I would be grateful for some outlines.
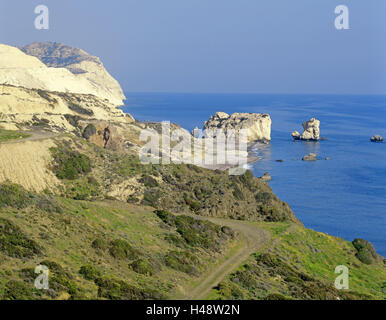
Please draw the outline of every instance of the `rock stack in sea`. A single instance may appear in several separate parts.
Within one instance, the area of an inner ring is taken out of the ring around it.
[[[296,140],[317,141],[321,140],[320,139],[320,121],[314,118],[311,118],[310,120],[303,123],[302,125],[304,130],[303,134],[300,135],[300,133],[296,131],[292,132],[292,137]]]
[[[233,134],[238,134],[241,130],[245,129],[247,142],[267,142],[271,140],[271,126],[272,122],[270,117],[268,114],[250,113],[234,113],[230,115],[224,112],[218,112],[204,123],[204,136],[214,138],[221,132],[227,137]]]
[[[370,138],[372,139],[369,139],[373,142],[383,142],[384,140],[384,138],[383,137],[379,135],[376,135]]]

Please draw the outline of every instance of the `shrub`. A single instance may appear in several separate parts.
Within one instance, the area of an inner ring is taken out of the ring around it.
[[[162,294],[155,290],[151,289],[143,288],[139,288],[131,285],[121,280],[112,279],[106,278],[98,278],[95,282],[98,287],[98,297],[114,300],[157,300],[166,298]]]
[[[142,204],[147,205],[154,207],[157,207],[158,201],[160,199],[161,195],[161,191],[157,189],[147,189],[146,191],[145,189],[144,197],[142,203]]]
[[[114,258],[119,259],[128,259],[133,260],[138,258],[139,254],[139,252],[130,245],[127,241],[118,239],[117,240],[113,240],[110,244],[110,253]]]
[[[100,250],[104,250],[107,249],[108,245],[105,240],[101,239],[102,238],[98,238],[94,240],[91,245],[94,249]]]
[[[176,270],[189,274],[189,275],[198,276],[200,273],[201,266],[200,265],[200,261],[198,257],[187,251],[170,251],[165,257],[165,264],[169,267]]]
[[[279,293],[270,293],[272,294],[268,294],[264,299],[265,300],[292,300],[294,299],[285,296]]]
[[[243,193],[238,185],[238,184],[235,183],[233,186],[234,190],[233,191],[233,196],[234,196],[236,200],[245,200],[244,194]]]
[[[35,241],[31,240],[22,232],[20,228],[4,218],[0,218],[0,252],[2,252],[8,256],[12,257],[19,258],[31,257],[41,252],[39,245]]]
[[[79,271],[80,274],[87,280],[95,280],[101,276],[101,272],[94,267],[96,266],[90,265],[85,265],[87,266],[82,266]]]
[[[357,251],[356,256],[362,263],[370,265],[371,264],[375,263],[379,260],[380,260],[372,244],[369,242],[365,240],[361,239],[355,239],[352,243]]]
[[[81,175],[91,172],[91,160],[87,156],[76,151],[72,151],[67,149],[60,150],[57,148],[52,148],[51,151],[54,156],[54,163],[53,170],[56,175],[59,179],[75,180]]]
[[[150,276],[154,275],[160,268],[160,265],[155,259],[151,258],[141,258],[136,260],[129,265],[130,268],[137,273],[145,275]]]
[[[39,196],[34,200],[36,208],[45,212],[52,213],[56,212],[57,213],[61,213],[64,211],[63,210],[56,200],[55,198],[48,196]]]
[[[49,284],[50,290],[54,297],[58,297],[62,292],[67,292],[71,297],[71,299],[83,299],[84,295],[82,291],[76,284],[73,279],[73,276],[68,272],[59,264],[53,261],[45,260],[39,264],[46,266],[49,270]]]
[[[216,289],[217,289],[219,294],[222,298],[229,299],[240,300],[244,300],[248,299],[247,294],[244,290],[237,285],[232,282],[228,280],[225,280],[220,283]]]
[[[143,175],[139,182],[143,183],[145,187],[149,187],[151,188],[159,186],[158,182],[152,177],[148,175]]]
[[[195,200],[191,198],[186,194],[184,194],[184,199],[187,205],[189,205],[189,206],[192,211],[196,211],[201,207],[201,203],[200,202]]]
[[[92,124],[88,124],[85,128],[82,134],[82,137],[88,140],[91,136],[95,135],[97,131],[95,126]]]
[[[28,193],[22,186],[16,184],[10,183],[4,183],[0,185],[0,207],[7,207],[5,206],[13,207],[18,209],[22,209],[27,207],[32,204],[32,194]]]
[[[5,300],[32,300],[35,298],[34,295],[34,290],[23,282],[21,281],[12,280],[6,283],[3,298]]]
[[[98,182],[94,179],[89,177],[86,179],[82,178],[76,181],[72,181],[66,185],[65,196],[77,200],[93,200],[99,197],[101,193],[100,186]]]

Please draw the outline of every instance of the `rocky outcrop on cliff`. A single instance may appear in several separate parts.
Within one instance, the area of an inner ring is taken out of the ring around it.
[[[124,95],[118,82],[110,76],[99,59],[88,54],[82,50],[56,43],[35,43],[20,49],[15,47],[0,44],[0,127],[4,129],[16,130],[43,129],[56,132],[71,132],[80,136],[90,122],[96,123],[101,122],[100,131],[110,130],[111,134],[102,146],[117,149],[118,140],[110,138],[118,136],[112,124],[125,125],[135,120],[116,106],[123,104]],[[94,137],[95,142],[101,142],[96,137]]]
[[[247,134],[247,142],[266,141],[271,141],[271,126],[272,122],[270,117],[268,114],[246,113],[236,113],[229,115],[224,112],[218,112],[204,123],[204,136],[209,137],[216,137],[220,131],[227,136],[237,134],[240,130],[245,129]]]
[[[0,128],[6,125],[9,130],[13,125],[15,129],[26,130],[30,128],[42,127],[54,132],[73,132],[78,130],[80,121],[100,120],[105,122],[130,123],[135,120],[128,114],[123,113],[122,110],[116,107],[112,104],[93,95],[78,94],[46,91],[38,89],[30,89],[6,85],[0,85]]]
[[[89,83],[97,96],[108,99],[112,103],[116,105],[123,105],[123,101],[125,98],[121,87],[117,80],[112,77],[107,71],[99,58],[91,55],[80,49],[65,45],[60,43],[44,42],[36,42],[20,48],[24,53],[37,58],[49,68],[64,68],[71,72],[78,79]]]
[[[302,125],[304,130],[303,134],[300,135],[300,133],[296,131],[292,132],[292,136],[295,140],[299,140],[316,141],[320,140],[320,121],[314,118],[311,118],[310,120],[303,123]]]
[[[124,96],[118,82],[109,75],[97,58],[89,56],[84,52],[78,49],[65,49],[59,46],[54,51],[55,43],[51,51],[47,48],[49,44],[44,45],[35,44],[22,49],[39,57],[46,62],[50,53],[54,56],[59,56],[57,62],[46,65],[36,57],[25,53],[16,47],[0,44],[0,84],[12,85],[32,89],[80,94],[91,94],[116,106],[123,105]],[[58,55],[62,50],[67,54]],[[62,61],[61,65],[58,61]]]

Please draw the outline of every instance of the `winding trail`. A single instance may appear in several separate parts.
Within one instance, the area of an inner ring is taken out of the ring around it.
[[[40,131],[35,130],[31,131],[19,131],[17,132],[29,134],[29,136],[24,138],[10,140],[1,142],[1,144],[11,144],[22,143],[28,141],[37,141],[54,138],[60,135],[60,133],[56,133],[47,131]]]
[[[214,287],[215,287],[225,278],[244,262],[248,259],[249,256],[270,243],[271,241],[271,236],[269,232],[263,229],[247,223],[249,222],[220,218],[206,217],[195,215],[189,215],[197,219],[210,221],[219,225],[229,227],[238,232],[241,242],[241,247],[227,259],[214,269],[204,274],[198,279],[199,285],[193,288],[183,296],[178,296],[177,299],[188,300],[201,300],[206,298]]]

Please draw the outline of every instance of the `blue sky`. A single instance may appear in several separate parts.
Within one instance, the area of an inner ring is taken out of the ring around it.
[[[21,45],[36,41],[55,41],[79,47],[101,58],[108,70],[119,80],[125,91],[138,92],[201,92],[234,93],[252,92],[261,93],[335,93],[386,94],[386,21],[385,17],[386,1],[382,0],[162,0],[115,0],[111,1],[93,0],[38,0],[0,0],[0,42],[13,45]],[[34,29],[34,7],[39,4],[46,4],[50,10],[50,31],[39,31]],[[348,5],[350,12],[350,30],[337,31],[334,26],[334,8],[341,4]]]

